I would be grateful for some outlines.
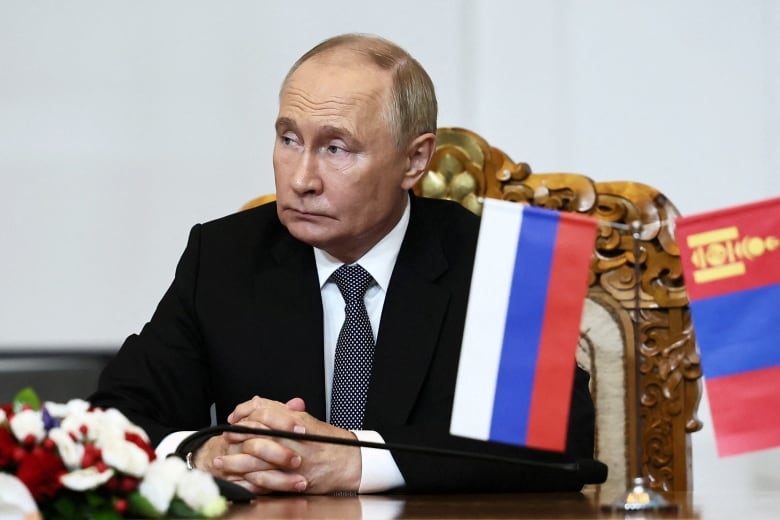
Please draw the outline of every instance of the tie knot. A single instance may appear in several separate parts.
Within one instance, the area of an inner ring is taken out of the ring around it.
[[[350,265],[344,264],[334,272],[335,281],[344,299],[347,304],[363,300],[366,290],[373,280],[372,276],[361,266],[357,264]]]

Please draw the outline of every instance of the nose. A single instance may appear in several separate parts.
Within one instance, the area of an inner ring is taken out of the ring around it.
[[[314,154],[308,150],[304,150],[300,155],[296,165],[292,174],[292,187],[299,195],[310,194],[319,194],[322,190],[322,180],[320,175],[318,161]]]

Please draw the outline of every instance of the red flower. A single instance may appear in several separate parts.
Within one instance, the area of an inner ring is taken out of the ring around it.
[[[0,469],[8,467],[13,461],[13,454],[17,445],[13,436],[8,430],[3,427],[0,427]]]
[[[149,458],[150,462],[155,460],[156,456],[155,452],[149,444],[139,435],[135,433],[131,432],[126,432],[125,437],[126,441],[130,442],[136,445],[145,451]]]
[[[121,480],[120,484],[120,488],[123,493],[127,495],[133,492],[139,487],[140,481],[139,479],[129,476],[124,476]]]
[[[62,487],[60,477],[67,471],[57,453],[39,448],[35,448],[25,457],[20,462],[16,475],[27,487],[36,501],[40,501],[53,498]]]

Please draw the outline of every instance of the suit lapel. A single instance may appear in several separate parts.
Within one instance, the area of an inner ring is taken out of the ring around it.
[[[450,297],[450,291],[437,285],[436,281],[449,267],[438,236],[416,212],[413,203],[410,223],[396,263],[385,300],[374,360],[366,413],[366,425],[403,424],[409,415],[425,380],[438,342],[441,325],[447,310]]]
[[[281,379],[279,374],[291,374],[290,380],[279,381],[282,395],[303,397],[306,402],[308,413],[320,419],[325,419],[323,321],[321,297],[312,248],[295,240],[282,227],[280,239],[273,242],[270,252],[260,252],[259,260],[254,279],[254,291],[256,308],[260,319],[257,334],[264,346],[265,363],[267,368],[266,376],[277,380]]]

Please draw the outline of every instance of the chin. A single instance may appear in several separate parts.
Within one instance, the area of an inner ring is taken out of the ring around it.
[[[284,219],[282,222],[287,228],[291,235],[297,239],[305,243],[322,249],[327,242],[328,230],[324,227],[310,222],[300,221],[285,222]]]

